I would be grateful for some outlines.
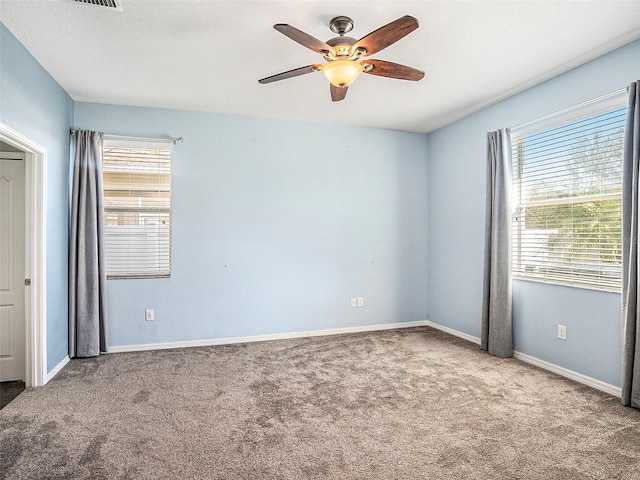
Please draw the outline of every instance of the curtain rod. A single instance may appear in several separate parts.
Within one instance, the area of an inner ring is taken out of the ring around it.
[[[134,136],[115,134],[105,133],[104,136],[111,138],[128,139],[145,141],[144,140],[160,141],[167,142],[171,142],[175,145],[178,143],[183,143],[183,137],[144,137]],[[72,136],[75,135],[78,130],[74,129],[70,129],[70,133]]]

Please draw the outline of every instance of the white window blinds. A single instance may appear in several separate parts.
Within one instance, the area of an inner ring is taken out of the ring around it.
[[[535,132],[512,132],[513,186],[513,278],[613,291],[619,291],[621,283],[621,208],[622,152],[625,116],[624,97],[618,96],[605,102],[587,105],[554,118]]]
[[[109,140],[105,140],[103,148],[103,176],[107,277],[115,278],[169,277],[171,260],[171,163],[172,145],[168,144]]]

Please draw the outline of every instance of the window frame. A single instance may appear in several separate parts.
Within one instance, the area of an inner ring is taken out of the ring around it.
[[[107,280],[146,279],[170,278],[172,271],[172,241],[173,187],[173,144],[162,140],[156,141],[124,139],[116,136],[110,137],[105,135],[103,142],[103,166],[102,170],[103,186],[103,193],[105,189],[104,151],[109,148],[119,147],[131,149],[150,150],[163,150],[169,152],[169,190],[169,204],[166,210],[168,221],[168,226],[167,243],[168,245],[166,265],[148,273],[142,273],[139,271],[130,271],[127,273],[110,273],[108,255],[106,260],[107,266]],[[107,216],[110,209],[104,202],[105,252],[108,252],[107,234],[108,224]],[[141,209],[138,214],[149,214],[149,210]],[[161,172],[156,169],[155,172]]]
[[[517,260],[519,247],[523,244],[516,241],[516,237],[522,230],[523,223],[518,217],[524,208],[530,208],[538,206],[551,207],[566,205],[583,205],[589,202],[605,202],[614,200],[622,203],[622,192],[585,195],[519,203],[517,193],[522,184],[515,175],[516,164],[518,152],[513,147],[512,156],[512,170],[514,174],[512,181],[512,231],[511,235],[512,247],[511,259],[512,263],[512,278],[516,280],[558,285],[568,287],[620,293],[621,289],[621,262],[620,265],[620,276],[615,286],[588,276],[582,277],[573,269],[573,273],[565,273],[563,278],[551,277],[548,272],[534,274],[525,272],[521,254],[518,263]],[[511,128],[511,135],[512,145],[516,145],[518,139],[522,139],[576,123],[601,114],[622,108],[626,105],[627,97],[626,90],[622,89],[590,101],[565,109],[521,125]],[[536,265],[549,268],[547,263],[537,263]],[[620,245],[622,240],[620,235]]]

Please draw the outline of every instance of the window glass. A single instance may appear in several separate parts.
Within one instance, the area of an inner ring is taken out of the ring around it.
[[[103,150],[103,178],[107,274],[110,278],[170,277],[171,197],[171,145],[105,140]]]

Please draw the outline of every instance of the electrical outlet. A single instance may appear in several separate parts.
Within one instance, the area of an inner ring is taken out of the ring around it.
[[[351,308],[355,308],[357,305],[357,299],[354,297],[353,296],[350,300],[350,306]]]
[[[557,328],[557,337],[562,340],[566,340],[567,338],[567,327],[563,325],[558,325]]]
[[[152,309],[146,309],[145,312],[145,320],[148,321],[154,321],[154,310]]]
[[[357,305],[359,308],[364,306],[364,298],[362,297],[358,297],[357,301]]]

